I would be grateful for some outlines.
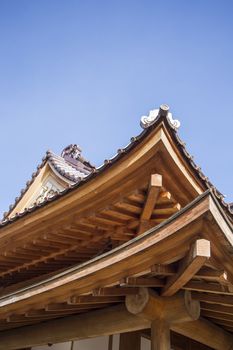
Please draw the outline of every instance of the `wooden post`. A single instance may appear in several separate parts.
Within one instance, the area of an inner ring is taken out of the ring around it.
[[[161,320],[157,321],[156,320],[152,322],[151,327],[151,350],[170,350],[171,346],[170,337],[170,331],[169,326],[166,321]]]
[[[133,332],[125,333],[120,334],[120,341],[119,350],[140,350],[141,346],[141,333],[136,331],[137,332]]]

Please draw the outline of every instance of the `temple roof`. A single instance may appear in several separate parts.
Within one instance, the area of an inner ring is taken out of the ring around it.
[[[86,176],[90,174],[94,168],[91,164],[82,157],[81,156],[81,149],[76,145],[70,145],[65,148],[62,152],[61,156],[57,155],[51,151],[47,151],[47,159],[50,166],[62,176],[74,183],[78,182]]]
[[[78,183],[92,172],[95,167],[89,163],[86,159],[81,156],[81,148],[75,144],[72,144],[63,149],[60,156],[49,150],[46,152],[46,156],[42,160],[41,164],[38,164],[37,171],[32,174],[31,180],[27,181],[25,188],[20,191],[20,196],[16,197],[14,204],[10,205],[9,211],[4,213],[4,218],[8,217],[8,216],[13,210],[20,201],[24,195],[28,190],[46,163],[48,163],[53,172],[70,186]],[[26,210],[30,210],[40,204],[34,203]]]
[[[0,244],[2,253],[0,257],[0,285],[1,331],[13,329],[54,319],[68,317],[73,313],[91,312],[91,308],[103,309],[118,302],[123,303],[127,295],[140,295],[139,287],[154,288],[161,297],[171,297],[190,290],[200,305],[200,314],[214,325],[219,323],[212,314],[213,309],[207,308],[204,302],[212,304],[214,297],[218,297],[214,312],[222,313],[222,306],[226,301],[226,297],[232,298],[233,275],[232,255],[233,251],[233,221],[232,204],[224,203],[224,198],[194,162],[177,133],[180,123],[172,117],[167,106],[161,106],[159,110],[154,110],[141,119],[142,132],[139,136],[132,138],[130,143],[100,167],[96,169],[82,157],[80,148],[76,145],[71,145],[65,148],[60,156],[48,152],[21,201],[15,207],[9,216],[0,225]],[[222,328],[233,327],[231,312],[227,323],[220,323]],[[107,296],[111,299],[104,299],[107,304],[103,304],[103,297]],[[222,349],[221,345],[213,348]],[[232,299],[228,303],[232,306]]]
[[[15,204],[10,207],[10,211],[5,214],[0,226],[3,226],[30,212],[31,212],[47,203],[57,199],[81,185],[106,169],[112,165],[132,149],[140,142],[142,142],[149,133],[156,128],[162,121],[166,126],[173,140],[178,147],[184,159],[188,165],[191,168],[202,183],[205,189],[211,189],[216,197],[227,213],[233,220],[233,205],[225,202],[224,197],[210,181],[208,177],[204,174],[199,166],[194,162],[193,158],[186,149],[186,145],[180,138],[177,131],[180,125],[179,120],[174,120],[167,105],[161,105],[160,109],[151,110],[149,114],[150,115],[141,117],[141,126],[144,130],[137,136],[130,139],[130,143],[125,147],[117,151],[116,155],[109,159],[106,159],[100,167],[96,168],[83,158],[81,156],[81,149],[76,145],[70,145],[64,149],[61,156],[56,155],[50,151],[47,152],[46,156],[38,167],[37,172],[32,174],[32,180],[27,183],[26,189],[21,191],[21,196],[16,198]],[[69,187],[58,193],[55,193],[54,196],[46,198],[43,202],[30,207],[31,208],[25,208],[23,212],[17,213],[12,217],[10,219],[8,216],[27,190],[36,177],[46,161],[63,177],[70,181]]]

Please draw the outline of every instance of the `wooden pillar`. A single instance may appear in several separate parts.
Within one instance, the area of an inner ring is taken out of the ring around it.
[[[119,350],[140,350],[141,346],[141,333],[136,331],[137,332],[132,332],[124,333],[120,334],[120,341]]]
[[[151,350],[170,350],[171,348],[170,333],[170,329],[168,323],[162,320],[156,321],[156,320],[152,322],[151,327]]]

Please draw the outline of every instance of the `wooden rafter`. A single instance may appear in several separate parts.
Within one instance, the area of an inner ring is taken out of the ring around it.
[[[201,302],[201,308],[202,310],[211,311],[219,313],[233,315],[233,305],[230,306],[215,304],[203,302]]]
[[[92,304],[112,303],[114,303],[123,302],[124,300],[123,296],[96,296],[88,295],[84,295],[82,296],[72,296],[68,299],[67,303],[73,305]]]
[[[217,294],[221,294],[232,295],[233,297],[233,292],[231,288],[229,288],[229,285],[225,285],[225,284],[220,285],[219,283],[206,282],[198,281],[190,281],[184,285],[183,288],[187,290],[191,290],[195,291],[212,293]]]
[[[92,262],[70,270],[69,275],[63,273],[54,279],[47,279],[47,283],[35,283],[32,299],[31,288],[26,288],[16,293],[13,303],[11,297],[7,295],[1,299],[2,305],[2,317],[13,312],[12,317],[21,314],[23,308],[23,316],[32,309],[32,303],[41,305],[42,303],[48,305],[51,301],[51,295],[55,303],[61,304],[67,301],[70,296],[85,297],[91,297],[90,292],[101,285],[102,289],[98,292],[100,298],[113,296],[125,298],[123,297],[129,293],[134,293],[133,289],[136,287],[131,284],[124,287],[118,286],[120,280],[126,276],[126,271],[129,278],[143,278],[143,280],[127,280],[131,283],[139,282],[144,284],[147,283],[153,284],[157,272],[160,277],[160,288],[166,276],[174,276],[177,272],[177,260],[173,260],[177,255],[183,257],[190,246],[190,242],[197,236],[200,229],[197,221],[200,215],[206,212],[206,204],[208,206],[209,201],[202,201],[195,207],[190,207],[171,219],[169,223],[156,229],[152,232],[137,238],[133,241],[129,243],[127,249],[123,246],[116,250],[96,259]],[[58,315],[64,316],[69,310],[61,310],[59,305],[57,310],[44,312],[30,317],[34,320],[43,320],[43,315],[47,314],[44,319]],[[201,274],[206,277],[209,273],[214,278],[219,278],[220,272],[216,273],[216,271],[209,268],[202,268],[192,277],[202,279]],[[43,292],[50,287],[50,300],[44,297],[47,293]],[[17,325],[25,323],[25,316],[18,319]],[[98,302],[98,307],[107,306],[108,300],[100,305]],[[173,265],[166,265],[171,259],[176,263]],[[177,244],[175,248],[170,242],[174,242],[173,237]],[[87,309],[74,310],[77,312],[90,309],[88,306]],[[216,285],[217,283],[210,282],[208,286]],[[199,286],[201,281],[193,281],[189,283],[196,282]],[[18,297],[18,303],[14,302]],[[158,229],[160,234],[156,234]],[[190,221],[194,218],[195,222]],[[62,282],[65,278],[65,284]]]
[[[126,286],[145,287],[160,287],[164,286],[164,284],[163,280],[153,277],[152,278],[140,277],[128,277],[126,278],[121,280],[120,283],[121,286]]]
[[[233,295],[223,295],[208,293],[203,293],[195,292],[196,291],[192,292],[192,295],[194,299],[208,303],[215,304],[219,304],[227,306],[233,306]]]
[[[126,287],[120,287],[122,288],[116,287],[110,287],[108,288],[100,288],[93,290],[93,296],[121,296],[130,295],[134,295],[138,293],[138,288]]]

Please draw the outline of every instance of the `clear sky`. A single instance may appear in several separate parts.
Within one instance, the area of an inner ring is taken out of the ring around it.
[[[233,201],[233,161],[232,157],[233,109],[233,2],[225,0],[166,1],[128,0],[107,1],[99,0],[0,0],[0,147],[0,213],[6,210],[31,176],[48,148],[58,153],[70,143],[77,143],[83,148],[83,155],[93,163],[99,165],[119,148],[127,144],[130,138],[140,132],[139,122],[142,115],[164,103],[168,103],[174,116],[181,121],[180,135],[186,143],[188,149],[205,173],[226,196],[228,201]]]

